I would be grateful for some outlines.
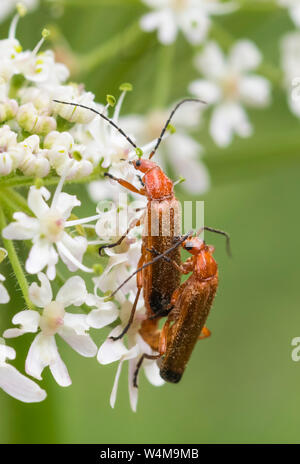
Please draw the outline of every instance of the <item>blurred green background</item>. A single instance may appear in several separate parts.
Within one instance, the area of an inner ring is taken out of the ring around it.
[[[236,140],[227,150],[219,150],[210,140],[205,126],[197,136],[207,148],[205,161],[211,171],[212,189],[204,196],[206,224],[229,231],[232,238],[233,259],[227,258],[222,238],[210,236],[210,242],[215,244],[220,276],[220,287],[208,323],[213,336],[197,345],[182,381],[177,385],[165,385],[160,388],[153,387],[141,376],[137,414],[131,412],[128,400],[126,365],[123,369],[115,410],[109,407],[109,398],[117,365],[100,366],[95,359],[83,359],[64,343],[59,343],[60,352],[68,367],[73,383],[71,387],[64,389],[57,386],[46,368],[42,385],[48,392],[47,400],[40,404],[25,405],[9,397],[0,390],[0,443],[7,443],[239,443],[300,442],[300,364],[291,360],[291,339],[300,335],[299,283],[299,183],[300,149],[299,121],[288,112],[284,91],[274,85],[272,106],[268,110],[251,111],[250,116],[255,128],[255,135],[247,140]],[[86,56],[100,44],[106,43],[125,30],[146,10],[138,1],[130,0],[108,2],[70,1],[62,17],[54,18],[48,4],[21,20],[17,35],[25,47],[32,48],[38,40],[42,28],[47,24],[54,24],[66,38],[74,51]],[[118,84],[128,80],[135,86],[125,103],[124,112],[146,112],[152,103],[152,83],[158,72],[162,49],[154,35],[141,33],[121,54],[105,59],[90,72],[75,76],[85,82],[87,89],[94,92],[98,101],[104,101],[106,93],[117,95]],[[278,44],[280,36],[293,27],[286,14],[272,9],[258,12],[249,8],[231,16],[218,18],[218,24],[234,38],[249,37],[258,44],[268,61],[278,66]],[[197,75],[191,64],[193,49],[180,37],[172,51],[172,70],[164,88],[165,105],[185,95],[187,84]],[[15,289],[14,279],[9,279],[8,284],[10,293],[14,293],[13,304],[0,308],[1,329],[10,326],[11,315],[24,307],[22,297]],[[16,366],[23,370],[26,351],[33,336],[26,335],[12,343],[18,354]],[[94,335],[98,345],[105,340],[106,330]],[[85,215],[93,210],[87,199],[81,208]],[[177,192],[180,200],[190,199],[179,186]],[[1,38],[7,37],[8,22],[1,26]]]

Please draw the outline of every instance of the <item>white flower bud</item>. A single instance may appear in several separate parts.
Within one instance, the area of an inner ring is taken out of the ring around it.
[[[32,87],[22,89],[19,93],[21,100],[22,105],[26,103],[32,102],[38,111],[44,114],[51,115],[51,99],[48,93],[38,88]]]
[[[71,179],[79,179],[85,177],[89,175],[93,172],[93,166],[90,162],[86,160],[78,161],[74,160],[71,166],[69,167],[68,172],[66,179],[70,180]],[[56,170],[59,175],[62,175],[64,171],[64,164],[63,167],[60,167]]]
[[[9,154],[5,152],[6,153],[0,153],[0,175],[5,175],[3,176],[10,174],[13,168],[13,163],[11,158]]]
[[[71,122],[86,124],[90,122],[94,119],[95,115],[94,113],[87,109],[70,105],[59,103],[55,103],[53,109],[54,113],[58,114],[65,119]],[[82,104],[89,107],[95,107],[94,101],[94,95],[90,92],[81,93],[78,86],[73,85],[72,88],[69,84],[69,86],[60,87],[59,91],[55,95],[55,99],[69,102]]]
[[[54,147],[61,151],[61,147],[63,147],[68,151],[70,150],[74,142],[73,137],[68,132],[64,132],[52,131],[45,137],[44,144],[44,148],[50,149]]]
[[[38,117],[38,113],[36,109],[32,103],[26,103],[19,108],[16,117],[17,121],[22,128],[28,132],[32,132],[37,122]]]
[[[5,101],[1,103],[0,104],[0,122],[3,122],[11,119],[14,118],[18,110],[18,104],[16,100],[10,99],[5,99]]]
[[[53,117],[47,116],[39,116],[36,124],[34,128],[34,131],[39,134],[44,135],[45,135],[52,131],[56,129],[56,121]]]
[[[28,154],[27,154],[19,167],[23,173],[27,176],[29,176],[44,177],[48,175],[50,171],[50,164],[47,158],[42,155]]]

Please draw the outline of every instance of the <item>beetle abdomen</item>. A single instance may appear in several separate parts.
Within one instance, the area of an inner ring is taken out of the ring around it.
[[[157,201],[152,201],[145,216],[144,227],[146,233],[143,237],[143,252],[145,256],[145,262],[149,262],[158,254],[162,254],[174,245],[177,238],[180,238],[181,218],[181,206],[174,197],[173,199],[159,202]],[[181,278],[180,272],[171,263],[162,259],[155,262],[153,265],[146,268],[143,274],[143,281],[144,299],[148,314],[152,314],[165,309],[169,306],[174,290],[179,287]],[[179,265],[181,262],[180,248],[178,247],[168,254],[168,257]]]

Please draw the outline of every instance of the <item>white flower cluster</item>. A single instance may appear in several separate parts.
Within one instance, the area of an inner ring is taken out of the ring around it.
[[[83,263],[89,254],[88,248],[117,239],[113,223],[118,223],[118,237],[126,232],[128,221],[136,219],[145,205],[144,200],[130,210],[128,220],[121,222],[121,210],[128,208],[127,197],[107,211],[98,209],[93,216],[79,219],[72,211],[81,204],[77,196],[63,192],[65,180],[84,178],[99,166],[140,186],[133,167],[128,161],[136,157],[136,152],[121,133],[101,118],[96,118],[93,112],[83,108],[55,103],[53,99],[61,99],[90,106],[106,116],[112,99],[106,106],[93,104],[94,96],[75,84],[67,84],[68,71],[64,65],[56,63],[52,52],[39,52],[43,38],[33,52],[24,52],[14,35],[18,16],[12,22],[9,39],[0,42],[0,117],[0,174],[3,179],[12,179],[16,176],[32,176],[38,180],[29,188],[26,210],[15,209],[12,220],[1,232],[5,241],[16,240],[32,244],[25,262],[26,273],[39,278],[40,286],[35,281],[29,286],[27,303],[30,308],[16,313],[11,322],[18,327],[5,330],[2,337],[9,339],[28,333],[36,334],[28,353],[25,366],[26,374],[42,381],[42,371],[48,366],[59,386],[67,386],[72,384],[67,368],[58,352],[55,338],[58,334],[78,353],[86,357],[96,356],[98,349],[88,333],[91,327],[100,329],[120,318],[122,323],[127,320],[137,287],[134,279],[119,292],[113,301],[105,301],[105,293],[112,290],[135,270],[140,256],[141,242],[139,228],[135,228],[119,248],[107,249],[108,263],[101,275],[97,261],[91,267]],[[130,360],[130,396],[132,408],[136,410],[137,392],[133,385],[133,369],[142,353],[152,351],[138,333],[145,312],[142,298],[135,322],[128,335],[128,347],[122,342],[107,340],[98,352],[98,361],[102,364],[120,360],[110,404],[115,404],[117,383],[123,361]],[[15,352],[2,341],[0,347],[0,388],[21,401],[42,401],[47,394],[37,384],[20,373],[6,361],[15,357]],[[57,277],[58,262],[63,262],[71,274],[79,270],[88,277],[84,280],[76,274],[68,278],[54,298],[51,281]],[[155,385],[162,384],[156,364],[150,360],[144,366],[147,377]],[[44,186],[42,179],[54,170],[60,179],[53,194]],[[129,84],[124,84],[112,118],[117,125],[126,90],[130,90]],[[0,304],[8,303],[9,297],[4,276],[0,273]],[[146,155],[156,144],[157,138],[141,148]],[[109,197],[109,188],[116,188],[107,180],[100,185],[101,190],[105,182],[105,197]],[[10,249],[0,248],[0,262],[10,255]],[[89,295],[86,286],[89,280],[95,292]],[[86,312],[78,310],[84,303]],[[10,200],[2,195],[4,203]],[[70,306],[71,312],[65,310]]]
[[[208,42],[201,53],[195,56],[195,66],[205,77],[191,83],[189,89],[192,94],[207,101],[208,105],[214,105],[215,107],[211,116],[210,129],[211,136],[218,145],[222,147],[228,146],[231,142],[235,133],[242,137],[249,137],[252,133],[252,126],[242,105],[261,108],[267,106],[270,102],[271,87],[269,81],[265,78],[253,73],[262,61],[261,53],[254,43],[248,40],[242,40],[235,43],[226,59],[222,51],[216,42]]]
[[[1,124],[0,133],[0,176],[5,176],[19,171],[26,176],[45,177],[53,170],[60,176],[68,164],[67,179],[80,178],[90,175],[98,165],[101,159],[100,150],[95,150],[95,142],[91,134],[90,143],[86,143],[86,135],[89,131],[89,124],[94,118],[95,114],[81,108],[67,107],[54,102],[53,100],[62,98],[91,106],[93,105],[94,94],[84,91],[83,87],[75,84],[65,84],[70,72],[63,64],[55,62],[53,51],[39,52],[40,48],[47,35],[47,31],[43,31],[43,38],[33,51],[23,51],[19,42],[15,37],[17,16],[12,23],[8,40],[0,40],[0,120]],[[72,127],[72,131],[65,131],[62,125]]]

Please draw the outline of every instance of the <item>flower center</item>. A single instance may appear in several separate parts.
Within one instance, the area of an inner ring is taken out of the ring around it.
[[[184,9],[188,5],[189,1],[190,0],[171,0],[171,6],[175,11],[179,11]]]
[[[222,82],[222,86],[225,98],[228,99],[233,100],[238,98],[239,88],[239,79],[237,75],[235,74],[230,74],[224,78]]]
[[[64,225],[65,221],[64,220],[59,213],[57,213],[50,211],[41,221],[41,235],[45,237],[50,241],[55,242],[59,241],[62,235],[64,229]]]
[[[40,327],[44,335],[50,336],[55,334],[59,328],[63,325],[65,312],[63,304],[59,302],[53,301],[49,305],[44,308],[42,315],[40,319]]]

